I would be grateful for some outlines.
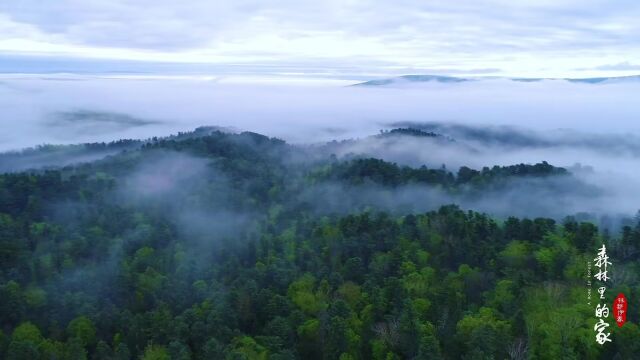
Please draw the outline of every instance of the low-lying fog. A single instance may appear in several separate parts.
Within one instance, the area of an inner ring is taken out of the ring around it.
[[[3,130],[0,134],[0,152],[43,144],[66,144],[168,135],[206,125],[253,131],[300,144],[355,138],[362,140],[343,144],[335,150],[339,155],[349,153],[366,154],[409,165],[446,166],[454,170],[463,164],[477,169],[486,166],[547,161],[553,165],[566,167],[587,182],[605,190],[605,196],[589,203],[585,211],[596,211],[601,201],[603,211],[633,214],[640,206],[640,173],[637,165],[640,158],[640,108],[638,104],[640,81],[595,84],[575,83],[558,80],[519,82],[502,79],[452,83],[423,83],[404,86],[349,86],[342,82],[241,82],[224,79],[130,78],[107,78],[70,75],[47,77],[11,75],[0,78],[0,102]],[[365,138],[392,127],[414,127],[444,135],[453,140],[427,141],[417,138]]]
[[[263,133],[296,142],[309,142],[373,134],[390,123],[407,121],[424,122],[449,122],[484,125],[508,125],[539,130],[569,129],[593,133],[623,133],[640,130],[638,96],[640,82],[604,84],[584,84],[561,81],[517,82],[506,80],[489,80],[461,83],[423,83],[402,87],[350,87],[341,82],[263,82],[254,84],[235,81],[158,78],[104,78],[84,76],[21,77],[7,75],[0,79],[0,101],[3,129],[0,139],[0,151],[45,143],[71,143],[168,134],[204,125],[228,126]]]

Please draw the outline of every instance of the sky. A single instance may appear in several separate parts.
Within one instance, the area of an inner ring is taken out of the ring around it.
[[[277,0],[273,1],[77,0],[22,0],[18,1],[0,1],[0,72],[73,72],[88,69],[117,72],[136,72],[142,67],[157,72],[200,72],[219,75],[243,73],[256,75],[305,76],[360,79],[403,74],[436,74],[485,76],[564,77],[618,76],[640,73],[640,3],[634,0],[546,0],[524,1],[494,0],[420,1],[416,0],[378,1],[369,0],[323,1]]]

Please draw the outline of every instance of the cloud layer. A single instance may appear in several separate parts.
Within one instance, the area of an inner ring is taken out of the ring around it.
[[[0,3],[0,50],[9,54],[39,54],[126,59],[225,63],[287,63],[305,67],[320,63],[331,73],[346,65],[355,67],[362,72],[385,74],[451,70],[450,73],[473,73],[479,69],[499,69],[509,74],[526,75],[562,76],[579,69],[598,71],[631,71],[628,67],[607,67],[607,64],[624,64],[638,57],[640,46],[638,41],[640,5],[635,1],[508,1],[502,0],[449,2],[404,0],[391,3],[368,1],[329,1],[317,2],[284,0],[267,2],[252,1],[216,2],[197,0],[186,3],[164,0],[157,1],[93,0],[86,1],[66,0],[52,2],[25,0]]]
[[[88,76],[40,77],[13,77],[0,78],[0,104],[5,128],[0,137],[0,150],[9,150],[46,143],[74,143],[167,135],[205,125],[215,125],[255,131],[295,142],[313,142],[370,135],[390,124],[408,122],[465,123],[484,125],[522,127],[544,132],[568,129],[593,135],[591,141],[596,141],[599,133],[620,134],[639,131],[637,99],[638,82],[607,84],[577,84],[560,81],[543,81],[532,83],[519,83],[501,80],[491,80],[454,84],[423,84],[394,88],[369,88],[328,85],[275,83],[247,84],[222,78],[215,81],[145,78],[100,78]],[[99,131],[89,131],[88,122],[99,127]],[[556,137],[572,137],[557,133]]]

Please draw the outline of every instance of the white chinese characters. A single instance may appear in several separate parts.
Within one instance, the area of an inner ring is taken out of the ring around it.
[[[607,342],[611,342],[610,336],[611,332],[605,332],[610,325],[609,323],[603,320],[609,317],[609,309],[606,304],[599,303],[595,310],[595,315],[598,319],[598,321],[594,327],[594,331],[596,331],[596,342],[601,345]],[[594,265],[598,268],[598,272],[593,276],[599,281],[606,283],[609,279],[607,267],[612,264],[611,263],[607,254],[605,244],[598,251],[597,257],[594,260]],[[600,299],[605,299],[606,286],[602,286],[598,288],[598,292],[600,295]]]

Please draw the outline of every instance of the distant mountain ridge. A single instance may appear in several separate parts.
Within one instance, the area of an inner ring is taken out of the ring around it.
[[[516,78],[500,77],[460,77],[433,75],[403,75],[396,77],[370,80],[352,85],[355,86],[381,86],[408,83],[434,82],[441,83],[456,83],[476,81],[487,80],[507,80],[519,82],[536,82],[546,80],[559,80],[577,83],[597,84],[604,83],[614,83],[630,81],[640,81],[640,75],[623,76],[615,77],[602,77],[580,78],[524,78],[520,77]]]

